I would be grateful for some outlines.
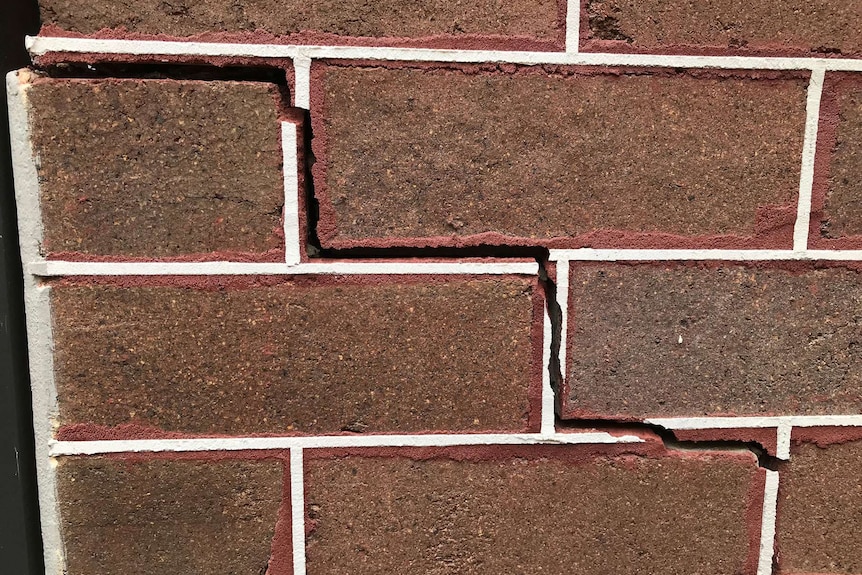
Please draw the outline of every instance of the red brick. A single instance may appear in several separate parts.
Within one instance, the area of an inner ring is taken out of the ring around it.
[[[354,450],[349,454],[332,451],[326,459],[306,450],[306,462],[307,560],[309,571],[321,574],[456,573],[468,575],[489,573],[560,574],[630,573],[701,574],[751,573],[759,529],[756,523],[761,506],[762,476],[751,454],[715,454],[659,452],[645,457],[642,447],[531,447],[379,451],[375,454]]]
[[[797,0],[770,0],[754,3],[742,3],[729,0],[719,0],[708,3],[696,3],[680,0],[586,0],[583,16],[584,48],[588,50],[683,52],[725,51],[766,53],[774,55],[816,53],[853,55],[862,53],[862,5],[858,0],[816,0],[812,2]]]
[[[251,278],[127,278],[59,283],[52,288],[56,377],[62,438],[162,434],[276,434],[295,433],[467,431],[537,431],[541,378],[543,298],[535,277],[261,277]]]
[[[509,48],[549,49],[562,48],[565,3],[554,0],[475,0],[455,3],[439,0],[413,2],[390,0],[373,2],[323,0],[311,3],[294,0],[213,0],[164,2],[157,0],[144,0],[128,5],[102,0],[40,0],[42,20],[49,34],[57,29],[97,35],[138,35],[203,36],[206,40],[239,38],[249,41],[272,41],[276,36],[291,42],[330,44],[364,40],[366,44],[385,39],[387,44],[419,39],[431,44],[473,47],[492,47],[507,39]]]
[[[318,64],[313,68],[314,176],[321,217],[317,230],[323,247],[504,245],[670,247],[791,247],[805,109],[806,78],[797,75],[653,71],[601,71],[560,67],[470,66],[417,65],[392,68]]]
[[[114,79],[92,80],[35,78],[27,88],[34,152],[38,157],[44,230],[44,249],[49,255],[76,259],[135,258],[284,259],[282,220],[284,194],[279,116],[281,103],[278,85],[257,82]]]
[[[179,573],[212,574],[237,573],[262,574],[269,563],[283,488],[283,462],[276,460],[247,461],[225,460],[128,460],[100,457],[62,459],[58,471],[58,492],[68,575],[175,575]]]
[[[781,485],[779,498],[777,539],[779,556],[779,573],[802,573],[845,574],[862,573],[862,519],[862,480],[862,440],[821,447],[810,442],[792,447],[790,463],[781,471]]]
[[[842,268],[817,269],[806,264],[748,266],[723,263],[701,264],[607,264],[574,265],[571,273],[566,384],[561,399],[564,417],[641,419],[651,417],[718,415],[851,414],[862,412],[862,327],[857,307],[861,286],[858,271]]]

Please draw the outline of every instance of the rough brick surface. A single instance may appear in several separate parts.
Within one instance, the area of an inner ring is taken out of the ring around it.
[[[161,258],[200,255],[211,258],[229,255],[272,259],[283,258],[282,215],[284,200],[279,115],[280,96],[277,85],[251,82],[147,80],[89,80],[40,78],[29,87],[34,152],[38,157],[44,227],[44,250],[50,254],[66,253],[67,257],[115,256]]]
[[[535,428],[541,376],[541,326],[543,301],[534,278],[465,276],[420,278],[378,277],[369,279],[312,277],[238,279],[222,278],[164,279],[160,285],[89,285],[55,285],[51,295],[55,320],[56,372],[61,424],[132,425],[172,432],[216,434],[455,431],[522,431]]]
[[[707,3],[698,3],[678,0],[586,0],[583,28],[587,37],[601,42],[586,42],[587,49],[618,49],[644,51],[688,51],[699,49],[723,49],[781,53],[802,53],[806,52],[856,54],[862,53],[862,2],[858,0],[769,0],[753,3],[730,0],[719,0]]]
[[[254,461],[128,460],[95,457],[64,459],[59,466],[58,485],[68,575],[174,575],[181,573],[221,575],[227,573],[259,574],[264,572],[269,561],[283,486],[283,462],[275,460]]]
[[[331,41],[352,37],[401,38],[445,37],[451,41],[466,37],[510,38],[545,42],[550,46],[561,45],[564,8],[557,0],[474,0],[456,3],[439,0],[423,0],[412,2],[389,0],[370,3],[353,0],[346,2],[327,0],[311,3],[298,0],[255,0],[251,1],[209,0],[200,1],[180,0],[169,2],[146,0],[128,5],[102,0],[40,0],[42,23],[80,33],[92,33],[108,28],[140,34],[182,36],[227,33],[257,33],[259,37],[293,36],[292,40]]]
[[[756,465],[751,455],[679,455],[655,458],[630,455],[612,457],[592,455],[579,448],[528,447],[496,452],[491,448],[445,453],[364,457],[357,451],[352,456],[306,460],[306,508],[311,528],[307,543],[309,572],[324,574],[454,573],[465,574],[593,574],[598,573],[669,574],[713,574],[750,573],[751,532],[747,523],[751,505],[750,492],[758,483]]]
[[[859,273],[845,268],[814,269],[800,265],[793,269],[715,264],[710,265],[618,264],[572,265],[567,380],[561,406],[566,417],[635,418],[666,416],[777,414],[854,414],[862,411],[862,334]]]
[[[856,574],[862,571],[862,492],[862,440],[822,447],[809,442],[793,447],[790,463],[781,475],[782,482],[779,500],[778,544],[780,573]]]
[[[608,73],[562,68],[517,68],[355,67],[322,64],[314,67],[313,107],[316,193],[322,206],[318,234],[324,246],[531,244],[563,246],[713,246],[720,245],[790,247],[805,110],[806,78],[790,76],[655,72]]]

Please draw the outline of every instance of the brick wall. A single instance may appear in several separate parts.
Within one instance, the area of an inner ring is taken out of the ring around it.
[[[440,573],[862,575],[862,4],[859,0],[803,2],[555,1],[383,2],[41,0],[43,31],[28,42],[34,66],[7,76],[26,297],[44,551],[49,575]]]

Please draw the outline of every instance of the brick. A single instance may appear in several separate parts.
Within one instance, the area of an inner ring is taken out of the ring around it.
[[[307,564],[310,572],[322,574],[350,573],[574,574],[613,573],[654,574],[702,574],[753,573],[751,562],[757,543],[757,490],[763,486],[752,455],[661,454],[648,457],[592,448],[533,446],[517,448],[475,448],[471,450],[399,450],[367,456],[359,450],[320,458],[306,450]]]
[[[58,492],[68,575],[151,575],[249,573],[264,573],[269,562],[283,487],[283,462],[276,460],[245,461],[133,460],[90,457],[62,459],[58,471]]]
[[[854,55],[862,53],[862,4],[857,0],[816,0],[812,2],[773,0],[749,4],[725,0],[705,4],[676,0],[586,0],[583,47],[588,50],[667,51],[673,52],[721,50],[750,51],[775,55],[814,53]]]
[[[37,156],[44,227],[44,250],[50,255],[75,259],[104,257],[242,259],[284,259],[282,217],[284,198],[279,116],[280,98],[278,85],[256,82],[117,79],[59,79],[37,78],[27,87],[34,151]]]
[[[186,36],[208,34],[208,39],[234,35],[251,35],[255,41],[272,40],[272,36],[288,36],[290,40],[325,44],[359,38],[428,39],[446,45],[466,38],[471,39],[481,47],[500,39],[518,40],[525,47],[562,48],[565,5],[555,0],[501,1],[477,0],[455,3],[438,0],[411,2],[400,0],[379,1],[372,4],[355,0],[344,2],[324,0],[312,4],[296,0],[208,0],[193,2],[180,0],[169,3],[156,0],[143,0],[133,5],[125,5],[105,0],[40,0],[42,22],[50,29],[56,28],[88,34],[109,28],[123,34]]]
[[[792,448],[790,461],[781,472],[781,487],[779,497],[777,538],[779,562],[779,573],[804,573],[843,574],[862,573],[862,529],[860,513],[862,506],[862,440],[824,446],[811,443],[803,443]]]
[[[806,78],[795,75],[655,71],[609,72],[561,67],[469,66],[364,67],[332,64],[313,67],[314,181],[321,217],[316,230],[324,247],[504,245],[670,247],[791,247],[805,109]]]
[[[94,284],[62,282],[52,288],[57,385],[62,438],[79,438],[108,433],[99,427],[121,427],[112,434],[260,434],[361,432],[486,431],[537,431],[542,368],[542,296],[534,277],[319,277],[171,278],[155,280],[116,279]]]
[[[820,270],[806,264],[751,266],[717,263],[709,264],[612,264],[574,265],[571,272],[566,383],[560,406],[565,417],[641,419],[651,417],[718,415],[851,414],[862,412],[862,355],[858,352],[862,337],[859,312],[860,282],[858,271],[837,267]]]

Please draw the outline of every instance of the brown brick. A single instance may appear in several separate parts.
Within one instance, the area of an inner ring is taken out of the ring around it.
[[[760,267],[726,264],[658,265],[595,264],[574,266],[571,275],[567,356],[568,374],[562,408],[564,416],[638,419],[654,416],[789,414],[854,414],[862,411],[862,327],[858,304],[861,286],[859,273],[845,268],[815,269],[807,265]]]
[[[608,73],[572,68],[403,67],[354,67],[318,64],[314,69],[313,102],[316,195],[321,203],[320,239],[326,247],[429,245],[536,244],[558,246],[790,246],[804,121],[806,80],[799,76],[656,72]]]
[[[51,254],[81,254],[76,257],[125,256],[144,258],[167,258],[203,254],[209,258],[236,257],[274,259],[283,258],[282,209],[284,202],[279,116],[280,95],[275,84],[249,82],[116,79],[92,80],[39,78],[30,85],[27,92],[30,104],[34,150],[38,157],[44,227],[44,250]]]
[[[591,453],[580,447],[533,447],[505,449],[481,448],[406,454],[398,450],[372,457],[355,450],[352,455],[306,461],[306,508],[311,531],[307,541],[308,571],[320,574],[458,573],[466,575],[512,573],[552,575],[610,573],[655,574],[714,574],[751,573],[751,560],[756,544],[757,491],[763,487],[752,455],[674,454],[652,458],[634,454],[613,456]]]
[[[58,489],[68,575],[175,575],[179,573],[211,574],[238,573],[262,574],[269,562],[283,487],[283,462],[276,460],[249,461],[131,460],[91,457],[62,459],[58,472]]]
[[[541,381],[542,296],[533,277],[410,277],[330,278],[320,276],[276,278],[172,278],[150,286],[131,278],[102,285],[55,285],[52,290],[60,421],[73,436],[93,432],[93,426],[135,425],[169,432],[219,434],[452,431],[521,431],[536,428]]]
[[[464,38],[489,41],[505,38],[545,43],[545,48],[562,45],[562,27],[565,11],[564,4],[555,0],[474,0],[466,2],[385,0],[375,2],[322,0],[311,3],[298,0],[205,0],[199,1],[179,0],[168,3],[158,0],[144,0],[128,5],[102,0],[40,0],[42,22],[50,26],[83,33],[93,33],[105,28],[120,29],[119,32],[154,35],[189,36],[208,33],[253,35],[260,41],[276,36],[289,36],[291,40],[329,43],[352,38],[427,38],[455,42]]]
[[[673,51],[717,49],[779,54],[812,52],[854,54],[862,53],[862,4],[857,0],[770,0],[754,3],[745,3],[723,0],[706,3],[696,3],[680,0],[586,0],[584,29],[587,39],[585,48],[644,51]]]
[[[862,573],[862,480],[862,440],[820,447],[809,442],[792,448],[790,463],[781,472],[781,483],[777,534],[780,573],[802,573],[847,574]]]

